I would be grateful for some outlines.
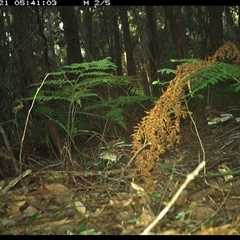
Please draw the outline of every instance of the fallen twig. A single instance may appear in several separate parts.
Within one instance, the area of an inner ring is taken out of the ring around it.
[[[5,188],[0,191],[0,196],[1,196],[5,195],[8,190],[14,186],[24,177],[30,174],[32,171],[33,170],[29,169],[25,171],[16,178],[9,183]]]
[[[158,221],[162,219],[165,214],[166,214],[176,201],[184,189],[187,187],[188,183],[194,179],[194,177],[198,175],[202,168],[204,168],[206,164],[205,157],[205,152],[200,136],[195,122],[190,113],[189,115],[193,123],[194,127],[196,131],[197,136],[199,140],[199,141],[203,156],[203,160],[197,167],[193,172],[188,175],[185,181],[180,187],[171,200],[167,205],[159,214],[156,218],[141,234],[141,235],[145,235],[149,233],[149,232],[158,222]],[[187,104],[186,105],[187,107]]]

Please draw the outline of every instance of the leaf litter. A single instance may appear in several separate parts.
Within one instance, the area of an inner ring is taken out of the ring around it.
[[[199,163],[198,153],[199,149],[196,137],[192,132],[183,131],[181,141],[176,152],[166,152],[157,162],[152,172],[156,186],[155,192],[149,192],[146,188],[133,164],[123,171],[129,160],[123,155],[121,159],[121,164],[113,164],[103,171],[94,170],[60,171],[28,171],[23,177],[24,183],[23,187],[18,177],[16,181],[5,179],[0,191],[0,216],[1,234],[10,234],[73,235],[140,235],[156,218],[160,212],[164,210],[187,177]],[[225,145],[218,144],[222,141],[221,136],[214,133],[202,130],[201,137],[205,144],[206,158],[205,172],[201,171],[184,189],[174,204],[147,234],[154,235],[238,235],[240,230],[239,216],[240,181],[236,173],[228,182],[224,176],[213,176],[218,172],[219,166],[225,166],[229,169],[234,170],[238,169],[238,157],[240,138],[234,138],[234,142],[226,146],[227,140],[232,141],[231,135],[233,126],[225,125],[224,130],[230,134],[224,134]]]

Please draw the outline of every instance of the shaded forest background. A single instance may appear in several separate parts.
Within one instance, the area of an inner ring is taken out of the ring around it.
[[[28,160],[26,156],[35,157],[55,158],[63,155],[64,149],[68,149],[65,157],[69,156],[68,151],[79,152],[88,142],[89,136],[80,131],[90,131],[95,134],[99,133],[107,141],[128,137],[132,134],[133,128],[152,106],[155,99],[159,98],[162,92],[162,85],[152,85],[153,80],[163,83],[172,79],[173,75],[163,75],[157,71],[164,68],[176,69],[176,64],[169,59],[186,59],[190,58],[205,59],[212,55],[224,42],[231,41],[239,47],[240,37],[240,6],[142,6],[126,7],[122,6],[100,7],[67,6],[61,7],[39,7],[0,7],[0,84],[1,134],[6,137],[1,139],[2,151],[18,158],[24,126],[31,102],[26,100],[31,95],[29,85],[41,83],[47,73],[56,72],[63,66],[72,64],[102,60],[109,57],[116,67],[111,73],[115,76],[129,77],[129,85],[125,87],[113,86],[93,87],[98,99],[91,97],[84,98],[80,103],[81,114],[72,116],[74,131],[66,137],[66,131],[62,131],[62,127],[67,118],[67,110],[69,105],[57,100],[45,101],[41,103],[41,110],[37,104],[32,112],[23,145],[24,162]],[[112,118],[107,117],[108,108],[103,111],[96,107],[90,112],[84,112],[84,108],[94,103],[102,104],[122,96],[137,96],[143,99],[123,107],[121,112],[115,110],[115,115],[124,117],[120,124]],[[198,102],[198,108],[209,105],[206,98]],[[2,171],[1,176],[13,174],[12,165],[8,171]],[[74,75],[69,74],[68,79],[74,79]],[[50,91],[59,90],[51,86]],[[19,170],[15,165],[15,173]],[[10,149],[4,149],[7,144]]]

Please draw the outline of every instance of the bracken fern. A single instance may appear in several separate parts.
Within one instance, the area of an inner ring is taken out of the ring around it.
[[[38,103],[37,112],[49,117],[55,121],[65,132],[64,136],[67,140],[69,145],[78,129],[83,129],[92,128],[94,124],[94,118],[105,122],[108,121],[114,122],[123,127],[125,127],[125,120],[123,114],[124,110],[124,106],[129,105],[150,99],[153,100],[154,98],[146,96],[126,95],[118,96],[117,88],[127,89],[129,86],[132,89],[136,89],[137,92],[141,92],[141,87],[136,79],[126,76],[115,76],[112,74],[116,69],[116,65],[110,61],[110,57],[102,60],[82,63],[75,63],[68,66],[63,66],[59,71],[50,73],[48,79],[45,81],[44,86],[39,92],[36,98],[36,102]],[[25,98],[24,100],[32,100],[36,90],[40,83],[36,83],[29,86],[29,98]],[[88,126],[83,124],[88,122]]]

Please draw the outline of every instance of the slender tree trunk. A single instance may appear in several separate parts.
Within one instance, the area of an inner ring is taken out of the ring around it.
[[[240,4],[238,7],[238,26],[240,29]]]
[[[66,43],[67,57],[67,62],[69,65],[73,63],[78,63],[83,62],[83,60],[80,49],[80,44],[78,32],[78,27],[74,9],[74,6],[65,6],[63,7],[59,7],[60,12],[64,27],[64,34]]]
[[[23,64],[22,68],[24,68],[26,73],[28,77],[22,81],[26,83],[25,87],[27,87],[30,83],[34,82],[35,84],[38,80],[38,75],[35,61],[33,53],[33,48],[32,41],[33,33],[30,32],[29,25],[29,7],[25,7],[21,9],[20,14],[21,23],[22,27],[23,35],[25,39],[25,44],[23,45],[24,51],[26,54],[25,64]],[[31,139],[28,131],[27,131],[24,139],[23,146],[23,153],[27,155],[33,155],[35,154]],[[36,26],[35,32],[37,31],[37,27]],[[19,57],[22,58],[22,56]]]
[[[43,51],[42,60],[42,69],[44,74],[50,72],[50,66],[47,48],[47,39],[44,33],[44,27],[42,24],[43,22],[40,16],[39,9],[40,8],[36,8],[36,14],[39,27],[39,35],[41,36],[42,44],[42,53]],[[48,118],[48,116],[45,120],[45,123],[50,135],[54,145],[60,154],[64,147],[64,145],[61,139],[56,123],[51,119]],[[49,102],[45,102],[44,105],[48,107],[50,106],[50,103]]]
[[[53,20],[51,16],[51,12],[49,10],[45,12],[47,20],[46,27],[46,33],[48,41],[48,47],[49,51],[48,52],[50,59],[52,59],[53,60],[51,65],[51,69],[56,70],[58,64],[55,59],[57,59],[55,52],[54,45],[54,39],[53,34],[54,24]]]
[[[150,71],[151,77],[150,75],[151,80],[155,79],[160,66],[161,59],[160,54],[160,50],[159,43],[160,45],[160,40],[158,37],[157,22],[155,8],[154,6],[145,6],[146,18],[147,22],[147,26],[149,42],[148,41],[149,55]]]
[[[209,12],[210,28],[210,55],[214,54],[217,49],[222,45],[223,35],[223,29],[222,18],[223,6],[207,6],[208,12]]]
[[[101,42],[101,47],[103,55],[107,54],[106,53],[104,50],[104,49],[107,44],[108,52],[108,56],[110,56],[113,62],[115,62],[114,49],[114,39],[112,30],[109,25],[109,20],[107,20],[111,17],[111,13],[108,11],[104,11],[102,12],[103,16],[101,19],[102,21],[102,27],[101,31],[102,37],[106,39],[106,40]]]
[[[30,33],[29,26],[29,20],[28,15],[29,11],[29,7],[25,7],[21,9],[20,14],[22,22],[23,30],[24,35],[26,39],[25,47],[26,55],[27,53],[26,57],[28,68],[30,74],[30,78],[32,82],[37,82],[38,80],[36,68],[36,65],[33,53],[32,39],[33,35],[34,34]],[[36,31],[37,29],[39,27],[36,27]]]
[[[122,47],[120,43],[119,25],[118,22],[119,21],[118,16],[118,9],[113,9],[115,10],[112,14],[113,31],[114,33],[114,47],[115,63],[117,66],[117,75],[123,75],[122,68]]]
[[[231,30],[231,34],[233,38],[235,41],[236,43],[237,41],[237,35],[235,29],[234,23],[231,12],[230,11],[230,6],[226,6],[224,7],[225,9],[225,16],[226,14],[227,23],[229,26]]]
[[[123,6],[119,7],[119,14],[122,24],[123,38],[126,55],[127,71],[127,75],[132,76],[136,76],[136,67],[133,52],[133,46],[131,41],[131,37],[129,29],[129,25],[127,13],[127,8]]]
[[[85,56],[85,60],[88,61],[92,61],[94,60],[93,53],[93,41],[92,24],[92,8],[86,7],[83,10],[83,36],[84,40]]]
[[[183,42],[181,33],[178,22],[177,21],[176,17],[174,13],[173,8],[172,6],[164,6],[166,16],[167,16],[169,22],[171,34],[173,39],[174,44],[176,48],[177,56],[178,59],[183,59],[184,57]]]
[[[196,16],[197,20],[199,23],[199,27],[201,27],[202,31],[200,31],[200,39],[199,37],[200,43],[199,49],[197,52],[194,56],[203,59],[207,58],[209,56],[208,47],[208,43],[210,36],[210,32],[209,23],[206,17],[206,12],[205,7],[198,6],[197,8],[197,12]],[[195,43],[198,44],[198,43],[199,42]]]
[[[133,44],[138,46],[139,56],[140,60],[141,76],[141,82],[144,89],[145,94],[147,95],[151,95],[152,93],[152,88],[151,81],[152,81],[151,77],[151,73],[149,59],[148,41],[147,40],[148,38],[146,34],[147,30],[147,26],[145,24],[145,18],[141,15],[139,15],[139,10],[142,8],[138,7],[131,7],[131,12],[133,16],[133,20],[137,28],[138,37],[136,42]]]
[[[48,46],[47,39],[44,33],[44,28],[43,24],[44,22],[40,15],[39,9],[37,6],[36,11],[36,15],[39,28],[38,31],[41,38],[42,44],[41,42],[42,53],[43,51],[42,58],[42,73],[45,74],[50,72],[50,66],[48,54]]]

